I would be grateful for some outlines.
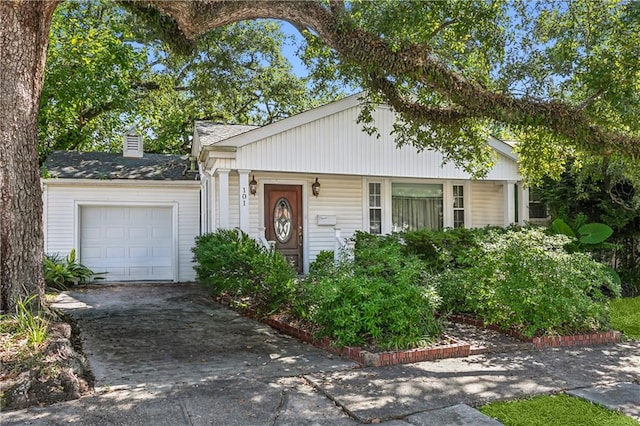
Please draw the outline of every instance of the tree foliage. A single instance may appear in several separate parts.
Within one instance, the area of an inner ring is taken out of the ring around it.
[[[113,3],[102,0],[67,2],[59,6],[53,19],[39,122],[40,152],[41,161],[53,149],[120,150],[120,137],[128,128],[135,127],[146,137],[145,150],[152,152],[176,153],[187,150],[194,120],[201,119],[244,124],[266,124],[335,98],[340,92],[311,91],[307,79],[296,76],[289,61],[282,54],[283,46],[289,41],[275,21],[242,22],[211,30],[193,43],[190,50],[176,49],[170,40],[159,38],[157,31],[148,27],[145,18],[133,14]]]
[[[620,155],[636,163],[640,149],[640,131],[637,118],[640,64],[637,60],[640,32],[639,3],[612,0],[604,2],[578,1],[447,1],[433,2],[388,0],[375,2],[364,1],[261,2],[149,2],[189,38],[194,38],[212,28],[243,19],[272,18],[288,20],[305,32],[317,56],[314,63],[319,73],[339,74],[369,90],[368,102],[385,101],[401,114],[394,131],[399,144],[411,143],[420,149],[433,148],[442,150],[447,158],[477,175],[486,171],[491,156],[484,143],[488,131],[517,138],[524,171],[533,180],[545,174],[559,176],[567,156],[579,151],[598,156]],[[362,120],[369,123],[371,116],[366,110]]]
[[[640,147],[639,108],[640,94],[640,3],[636,0],[571,1],[481,0],[404,1],[324,0],[295,1],[151,0],[140,2],[123,0],[119,2],[143,21],[151,39],[169,42],[166,52],[192,54],[211,31],[236,23],[267,18],[288,21],[305,34],[315,50],[308,58],[323,76],[337,75],[367,90],[365,104],[384,100],[401,115],[394,130],[400,144],[410,143],[421,149],[440,149],[449,160],[480,176],[491,158],[483,140],[488,132],[517,138],[523,169],[532,182],[543,173],[558,177],[568,155],[581,155],[606,161],[613,157],[637,170]],[[0,261],[3,294],[12,299],[2,305],[9,307],[31,288],[42,286],[41,260],[42,228],[37,217],[41,212],[41,196],[37,181],[37,104],[41,97],[47,36],[57,0],[0,2],[3,24],[0,28],[0,165],[2,212],[12,211],[2,217]],[[93,102],[72,104],[73,113],[61,111],[64,130],[100,136],[74,117],[99,108],[111,99],[103,94],[120,91],[119,78],[108,91],[85,94]],[[81,27],[84,14],[78,15],[76,44],[101,32]],[[120,68],[96,66],[108,79]],[[76,81],[76,74],[56,82],[61,88]],[[76,64],[99,58],[104,52],[99,49]],[[45,106],[64,109],[61,102],[43,100]],[[55,130],[54,119],[45,126],[48,138]],[[124,65],[135,61],[135,50],[130,61],[114,58]],[[332,87],[327,81],[313,88]],[[371,117],[364,108],[363,122]],[[117,42],[107,36],[105,44]]]

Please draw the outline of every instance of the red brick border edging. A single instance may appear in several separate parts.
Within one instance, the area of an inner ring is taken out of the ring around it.
[[[447,320],[460,323],[473,325],[477,327],[485,328],[507,334],[522,341],[532,343],[535,348],[564,347],[597,345],[611,343],[619,343],[621,340],[621,333],[615,330],[575,335],[553,336],[527,337],[522,335],[514,330],[506,330],[491,324],[485,324],[482,320],[456,315],[450,315]]]
[[[354,347],[346,346],[340,349],[332,345],[332,342],[327,338],[319,339],[315,339],[312,334],[275,319],[273,318],[268,318],[263,321],[268,325],[280,331],[325,350],[340,356],[345,357],[364,366],[373,366],[378,367],[448,358],[461,357],[465,357],[469,356],[470,350],[470,344],[464,342],[460,342],[448,336],[447,338],[456,343],[434,347],[376,353],[369,352],[359,347]]]

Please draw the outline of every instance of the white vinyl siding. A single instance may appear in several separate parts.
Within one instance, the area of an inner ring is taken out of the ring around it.
[[[251,170],[278,170],[286,172],[374,176],[389,176],[411,178],[456,179],[468,179],[469,175],[451,163],[442,165],[443,155],[437,152],[426,150],[418,154],[415,148],[408,146],[397,148],[391,132],[394,120],[394,116],[388,108],[379,108],[374,115],[381,136],[379,140],[362,131],[362,126],[356,123],[359,112],[358,107],[346,109],[245,145],[238,147],[233,163],[220,163],[219,167],[241,168]],[[486,179],[509,180],[520,180],[517,163],[502,154],[498,154],[498,160]]]
[[[502,182],[480,181],[474,181],[471,185],[472,227],[483,227],[488,225],[499,226],[504,226],[504,205],[503,186]]]
[[[169,206],[176,209],[177,227],[171,231],[176,239],[173,243],[177,246],[175,264],[176,264],[175,279],[179,281],[191,281],[195,279],[192,260],[193,256],[191,251],[195,237],[199,234],[200,222],[199,181],[183,182],[107,181],[70,180],[56,179],[43,181],[46,188],[44,192],[46,208],[45,213],[46,253],[66,255],[74,248],[78,251],[80,240],[80,210],[82,206],[101,206],[107,205],[127,207],[142,206],[152,207]]]
[[[362,206],[362,198],[364,193],[361,178],[353,176],[318,176],[321,187],[320,197],[313,197],[309,186],[308,210],[309,224],[309,257],[312,262],[319,252],[324,250],[333,251],[335,247],[335,229],[340,229],[342,238],[349,238],[353,236],[356,230],[364,230]],[[318,225],[318,215],[336,215],[336,226]]]
[[[303,246],[306,263],[312,262],[320,251],[325,250],[333,251],[335,247],[335,228],[340,229],[342,237],[348,238],[352,236],[356,230],[363,230],[362,199],[363,194],[362,179],[354,176],[331,176],[251,172],[258,183],[258,191],[256,196],[249,196],[249,235],[255,238],[260,237],[264,224],[264,184],[302,185],[303,189],[303,214],[304,232]],[[336,216],[336,225],[318,225],[318,215],[325,215]],[[237,204],[231,204],[232,208],[229,215],[231,223],[238,223],[239,213],[239,208]],[[313,197],[311,190],[311,186],[317,177],[321,186],[321,191],[319,197]]]

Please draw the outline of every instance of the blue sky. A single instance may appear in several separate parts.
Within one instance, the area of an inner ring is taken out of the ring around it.
[[[287,43],[283,48],[283,54],[290,62],[292,64],[294,73],[299,76],[304,78],[308,73],[305,66],[296,55],[297,48],[303,43],[303,38],[295,27],[284,21],[280,21],[281,28],[285,35],[293,37],[295,39],[293,43]]]

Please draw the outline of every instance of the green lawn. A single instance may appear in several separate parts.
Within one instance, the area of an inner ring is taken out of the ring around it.
[[[508,426],[594,426],[614,426],[623,425],[636,426],[640,424],[632,418],[591,403],[587,401],[564,394],[536,397],[526,400],[492,403],[481,407],[480,411],[486,415],[493,417]]]
[[[623,331],[625,336],[636,339],[640,339],[640,296],[633,298],[621,298],[610,301],[610,310],[611,324],[613,329]]]

